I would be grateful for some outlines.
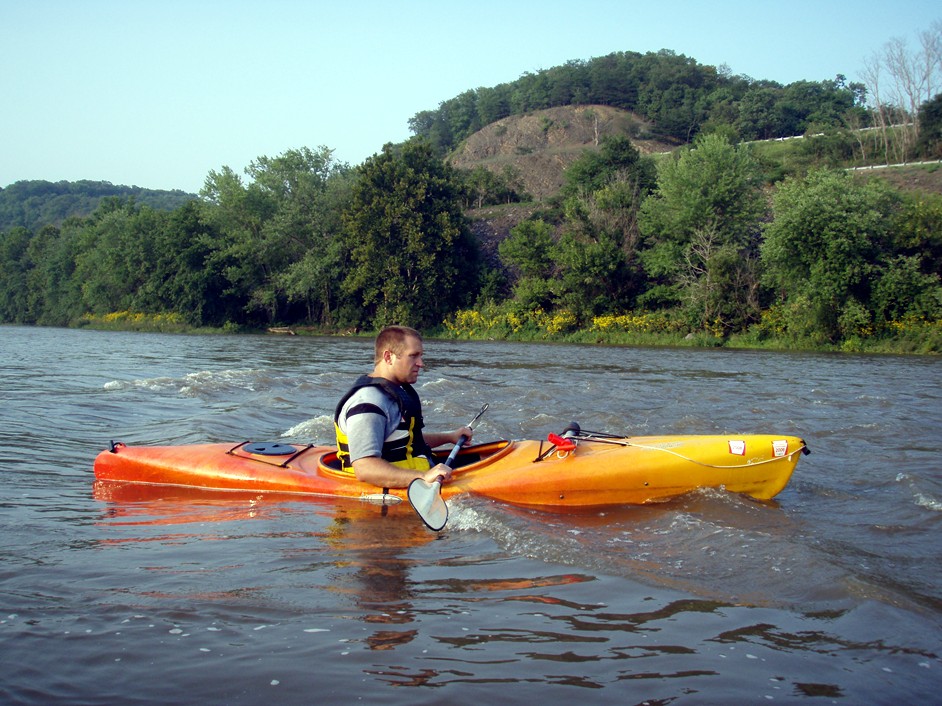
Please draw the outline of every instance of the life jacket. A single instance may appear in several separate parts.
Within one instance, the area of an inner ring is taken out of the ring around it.
[[[404,383],[400,386],[385,379],[363,375],[358,379],[350,390],[344,395],[336,406],[334,418],[337,444],[337,456],[344,471],[353,473],[347,436],[341,429],[339,423],[342,408],[349,398],[360,389],[371,386],[376,387],[397,403],[400,415],[400,422],[395,431],[384,440],[381,454],[382,458],[399,467],[417,470],[426,470],[430,468],[431,449],[424,440],[422,429],[424,425],[419,395],[411,385]],[[370,402],[354,405],[347,413],[347,417],[360,413],[377,413],[385,419],[384,411]]]

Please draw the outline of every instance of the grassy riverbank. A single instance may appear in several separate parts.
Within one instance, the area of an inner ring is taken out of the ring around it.
[[[736,349],[819,352],[868,353],[914,355],[937,355],[942,353],[942,323],[927,324],[918,330],[911,330],[896,338],[855,338],[835,343],[796,338],[769,336],[751,331],[725,338],[702,332],[697,334],[581,330],[563,333],[512,333],[498,337],[486,335],[456,335],[446,329],[436,329],[426,333],[429,338],[465,340],[502,340],[522,342],[541,342],[648,347],[725,348]]]
[[[653,347],[720,348],[791,351],[934,355],[942,354],[942,321],[929,322],[921,321],[897,322],[892,327],[893,335],[853,337],[838,343],[778,334],[758,325],[741,334],[724,337],[708,332],[688,333],[679,323],[660,313],[627,314],[620,316],[596,317],[589,328],[576,328],[574,319],[560,313],[531,312],[525,316],[506,315],[489,319],[474,311],[464,311],[457,314],[440,327],[426,330],[425,334],[429,339],[500,341]],[[218,328],[200,328],[189,326],[178,315],[116,312],[103,316],[86,316],[75,323],[76,327],[100,330],[200,334],[252,334],[373,337],[376,332],[324,327],[281,327],[258,329],[229,326]]]

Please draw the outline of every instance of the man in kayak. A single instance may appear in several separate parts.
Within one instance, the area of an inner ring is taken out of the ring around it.
[[[451,478],[452,469],[443,464],[431,465],[431,449],[447,443],[457,443],[462,435],[470,439],[474,433],[469,426],[448,432],[424,432],[420,397],[413,387],[423,366],[423,342],[419,332],[409,327],[391,326],[381,331],[375,342],[374,368],[371,374],[360,377],[337,405],[334,417],[339,459],[344,469],[353,472],[358,480],[384,488],[405,488],[417,477],[431,483],[441,476],[446,481]]]

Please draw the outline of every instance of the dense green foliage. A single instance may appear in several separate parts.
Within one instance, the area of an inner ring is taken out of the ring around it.
[[[519,224],[498,248],[503,261],[519,273],[513,291],[513,305],[522,311],[543,308],[567,311],[571,327],[597,314],[630,308],[644,285],[637,253],[639,237],[638,214],[642,201],[656,186],[655,166],[623,137],[605,140],[597,152],[588,152],[567,171],[567,180],[560,195],[560,213],[553,225],[560,231],[557,239],[552,236],[553,227],[541,218]]]
[[[630,110],[654,123],[656,135],[685,143],[719,125],[730,127],[739,139],[752,140],[799,135],[807,131],[853,124],[862,127],[868,116],[863,106],[866,90],[862,84],[847,84],[843,76],[820,82],[799,81],[785,86],[769,81],[758,81],[742,76],[733,76],[666,49],[655,53],[619,52],[587,61],[571,61],[562,66],[523,75],[514,82],[470,90],[441,103],[438,109],[418,112],[409,122],[414,135],[429,140],[442,155],[473,133],[500,119],[556,106],[598,104]]]
[[[222,277],[211,322],[215,324],[230,322],[259,326],[281,321],[309,320],[318,323],[331,323],[334,309],[333,292],[339,285],[341,251],[336,241],[340,226],[340,213],[349,201],[352,178],[349,167],[333,163],[330,149],[322,147],[315,151],[305,148],[287,152],[276,158],[260,157],[245,170],[251,179],[247,184],[230,168],[210,172],[201,193],[199,222],[218,234],[202,265],[206,273],[214,273]],[[224,320],[219,322],[218,314],[224,314]]]
[[[942,94],[938,94],[932,100],[928,101],[921,106],[917,118],[919,129],[919,152],[929,158],[942,158]]]
[[[440,160],[426,142],[387,147],[356,169],[333,161],[329,148],[293,150],[274,158],[260,157],[245,170],[246,179],[228,168],[210,172],[200,197],[168,212],[127,199],[105,199],[93,214],[36,230],[14,226],[0,236],[0,322],[76,325],[86,321],[132,325],[141,318],[156,325],[219,327],[311,326],[318,330],[373,329],[390,322],[401,322],[458,336],[592,336],[633,341],[650,334],[690,335],[700,343],[730,339],[760,345],[771,338],[783,345],[861,347],[864,340],[903,339],[911,350],[938,350],[942,342],[942,197],[899,192],[879,181],[858,180],[843,170],[819,170],[787,177],[769,199],[751,148],[711,133],[656,164],[624,139],[610,139],[575,164],[557,201],[514,228],[487,262],[462,210],[468,199],[467,177]]]
[[[0,188],[0,232],[16,227],[22,227],[33,230],[48,224],[58,225],[69,216],[88,216],[106,199],[115,197],[124,199],[133,198],[137,203],[159,210],[173,210],[196,197],[179,190],[165,191],[113,185],[107,182],[84,181],[72,182],[56,182],[38,181],[19,181],[5,188]]]
[[[844,172],[823,171],[813,173],[803,179],[789,179],[777,190],[774,201],[774,220],[768,225],[762,251],[767,280],[778,295],[782,329],[798,337],[822,338],[832,342],[868,336],[906,319],[933,320],[942,315],[942,288],[938,285],[942,263],[938,258],[939,204],[934,204],[934,235],[903,230],[911,209],[922,205],[906,204],[902,197],[875,180],[860,185]]]
[[[478,284],[478,253],[461,210],[463,181],[424,145],[416,142],[394,152],[391,146],[356,170],[334,162],[328,148],[292,150],[275,158],[260,157],[246,169],[247,182],[229,167],[210,172],[199,198],[169,212],[142,205],[133,199],[106,199],[88,218],[70,217],[58,227],[49,225],[34,233],[20,226],[6,231],[0,240],[0,322],[70,325],[89,317],[98,320],[123,312],[172,315],[193,326],[254,327],[284,324],[335,327],[377,326],[394,321],[425,327],[439,323],[445,315],[470,301]]]
[[[409,143],[397,155],[389,145],[361,166],[350,204],[344,215],[344,229],[341,236],[349,260],[342,283],[342,291],[351,297],[359,309],[358,321],[377,328],[392,322],[424,327],[438,324],[446,315],[467,302],[477,283],[477,252],[459,204],[459,186],[451,168],[433,156],[430,146],[424,143]]]

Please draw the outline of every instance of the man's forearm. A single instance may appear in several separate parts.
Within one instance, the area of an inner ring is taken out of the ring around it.
[[[423,471],[406,469],[394,465],[380,457],[370,456],[355,460],[352,465],[356,476],[358,480],[383,488],[403,488],[408,487],[412,480],[423,477],[427,474]]]
[[[423,432],[423,436],[427,444],[433,449],[448,443],[456,444],[461,435],[465,435],[470,439],[473,433],[471,429],[467,427],[462,428],[446,432]]]

